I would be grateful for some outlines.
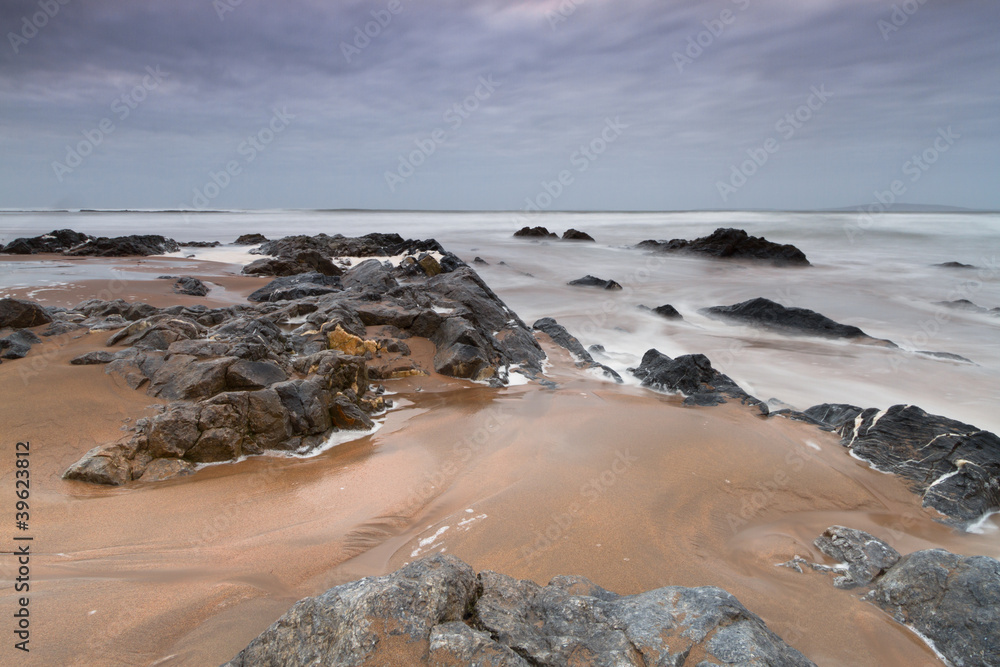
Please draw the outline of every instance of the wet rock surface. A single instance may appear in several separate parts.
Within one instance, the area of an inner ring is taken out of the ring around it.
[[[590,275],[585,276],[585,277],[571,281],[566,284],[573,286],[598,288],[608,290],[623,290],[622,286],[614,280],[606,280]]]
[[[546,334],[558,345],[568,350],[575,358],[579,367],[600,369],[604,376],[614,380],[618,383],[623,383],[621,376],[611,368],[594,360],[589,351],[561,325],[554,318],[543,318],[538,320],[533,324],[533,328]]]
[[[814,664],[787,644],[729,593],[714,587],[689,588],[669,587],[624,597],[601,588],[582,577],[557,577],[546,587],[492,572],[475,573],[468,565],[452,555],[437,555],[410,564],[391,574],[344,584],[316,597],[301,600],[225,667],[327,664],[352,665],[356,664],[562,666],[574,664],[605,666],[683,665],[691,654],[702,656],[702,665],[806,666]]]
[[[203,297],[208,295],[210,288],[199,279],[188,276],[182,276],[176,279],[173,288],[174,292],[178,294]]]
[[[593,237],[586,233],[575,229],[568,229],[562,236],[562,240],[583,241],[594,242],[595,240]]]
[[[158,235],[131,235],[119,237],[91,237],[79,244],[65,250],[63,254],[70,256],[116,257],[161,255],[177,251],[181,248],[175,240]]]
[[[812,422],[839,433],[843,445],[855,455],[879,470],[896,474],[906,479],[913,491],[921,495],[923,506],[933,508],[945,516],[947,522],[965,528],[988,513],[1000,510],[1000,439],[995,434],[958,421],[930,414],[915,406],[897,405],[884,410],[840,404],[823,404],[791,416]]]
[[[809,266],[810,264],[804,253],[793,245],[773,243],[761,237],[750,236],[743,230],[728,228],[719,228],[709,236],[693,240],[674,239],[669,241],[646,240],[638,244],[636,248],[655,252],[700,254],[721,259],[733,259],[767,263],[777,266]]]
[[[826,555],[848,566],[846,574],[835,578],[833,584],[839,588],[848,589],[868,585],[900,560],[900,555],[896,550],[884,542],[865,532],[841,526],[832,526],[813,542],[817,548]]]
[[[642,381],[642,386],[669,393],[680,393],[685,396],[684,403],[688,405],[711,406],[725,403],[732,399],[753,407],[763,414],[768,414],[768,409],[765,403],[748,394],[730,378],[714,369],[706,356],[700,354],[688,355],[672,358],[654,349],[650,349],[644,355],[639,366],[629,371]]]
[[[17,238],[4,246],[0,246],[1,253],[15,254],[60,253],[95,238],[69,229],[55,230],[47,234],[29,238],[25,237]]]
[[[715,319],[758,326],[784,333],[846,339],[872,338],[858,327],[841,324],[814,311],[803,308],[787,307],[764,298],[756,298],[733,305],[703,308],[699,312]]]
[[[665,319],[672,320],[683,320],[683,316],[670,304],[666,304],[655,308],[650,308],[644,305],[640,305],[639,308],[653,313]]]
[[[46,309],[36,302],[25,300],[9,298],[1,298],[0,303],[0,328],[13,328],[17,329],[35,327],[53,322],[53,318]]]
[[[238,237],[234,242],[235,245],[257,245],[268,242],[268,240],[264,235],[257,233],[252,233],[248,234],[244,234]]]
[[[540,226],[532,227],[525,226],[514,233],[513,236],[517,238],[530,238],[553,239],[557,239],[558,237],[555,233],[551,232],[544,227]]]

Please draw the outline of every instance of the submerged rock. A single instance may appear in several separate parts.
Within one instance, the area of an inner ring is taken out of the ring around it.
[[[659,391],[684,394],[685,398],[684,403],[690,405],[710,406],[726,403],[728,398],[739,400],[742,404],[754,406],[763,414],[768,414],[767,404],[749,395],[730,378],[714,369],[706,356],[699,354],[681,356],[673,359],[655,349],[649,349],[643,357],[640,366],[629,370],[642,381],[642,385]]]
[[[241,234],[234,242],[235,245],[257,245],[268,242],[268,239],[263,235],[259,233]]]
[[[667,304],[654,308],[650,308],[644,305],[640,305],[639,308],[643,310],[649,311],[665,319],[672,320],[683,320],[683,317],[672,305]]]
[[[749,236],[745,231],[731,228],[719,228],[709,236],[693,240],[674,239],[669,241],[646,240],[638,244],[636,248],[658,252],[677,252],[707,255],[715,258],[744,260],[766,262],[776,266],[810,266],[804,253],[793,245],[773,243],[761,237]]]
[[[856,456],[879,470],[899,475],[907,480],[912,490],[923,497],[923,506],[934,508],[947,518],[947,522],[964,528],[988,513],[1000,510],[1000,439],[995,434],[958,421],[927,413],[918,407],[909,405],[895,405],[886,410],[864,409],[855,406],[824,404],[807,409],[803,416],[836,431],[842,438],[841,442]]]
[[[587,233],[574,229],[569,229],[562,235],[562,240],[581,241],[586,241],[593,242],[596,240]]]
[[[558,237],[555,233],[549,232],[546,228],[541,226],[531,227],[525,226],[513,234],[514,237],[521,238],[548,238],[557,239]]]
[[[491,572],[476,573],[466,564],[452,555],[437,555],[409,564],[394,573],[341,585],[319,596],[300,601],[225,666],[254,667],[324,664],[345,666],[366,664],[535,666],[542,667],[581,664],[610,667],[683,664],[691,653],[703,656],[701,664],[735,665],[806,666],[814,664],[788,645],[729,593],[714,587],[688,588],[668,587],[626,597],[605,590],[582,577],[557,577],[546,587]]]
[[[900,555],[896,550],[884,542],[865,532],[841,526],[832,526],[813,542],[817,548],[826,555],[848,566],[847,573],[834,579],[834,585],[839,588],[848,589],[871,584],[874,580],[899,561]]]
[[[704,308],[698,311],[712,318],[754,325],[786,333],[848,339],[871,338],[858,327],[841,324],[814,311],[802,308],[787,307],[764,298],[756,298],[733,305]]]
[[[533,328],[546,334],[557,344],[566,349],[576,358],[579,364],[587,368],[593,368],[600,369],[604,375],[619,383],[623,382],[621,376],[613,369],[603,364],[596,362],[591,355],[578,340],[553,318],[543,318],[538,320],[533,324]]]
[[[585,276],[585,277],[571,281],[567,284],[572,286],[595,287],[607,290],[621,290],[623,289],[621,285],[613,280],[606,280],[590,275]]]

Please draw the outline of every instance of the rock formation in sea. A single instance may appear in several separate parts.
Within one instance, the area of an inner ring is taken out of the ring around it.
[[[692,240],[675,239],[668,241],[647,240],[638,244],[635,248],[664,253],[684,253],[704,255],[722,259],[735,259],[769,263],[775,266],[809,266],[810,264],[804,253],[793,245],[773,243],[761,237],[750,236],[743,230],[728,228],[719,228],[709,236]]]
[[[659,391],[671,393],[679,393],[685,396],[684,403],[688,405],[712,406],[728,402],[728,399],[735,399],[745,405],[750,405],[764,415],[768,414],[768,409],[765,403],[748,394],[730,378],[713,368],[709,359],[702,354],[684,355],[673,359],[655,349],[650,349],[644,355],[639,366],[630,370],[634,376],[641,380],[643,386]]]
[[[612,667],[685,664],[694,655],[701,665],[768,665],[774,667],[802,667],[814,664],[768,629],[765,623],[726,591],[713,587],[687,588],[671,586],[629,596],[614,594],[579,576],[558,576],[545,586],[489,571],[475,573],[471,567],[452,555],[437,555],[414,562],[387,576],[372,577],[335,587],[317,597],[302,599],[224,667],[274,667],[292,665],[486,665],[511,667],[585,665]]]
[[[621,376],[611,368],[594,360],[592,356],[583,346],[576,337],[572,336],[568,331],[553,318],[543,318],[536,321],[532,328],[548,335],[555,343],[569,351],[574,356],[579,367],[599,369],[605,376],[614,380],[618,383],[623,383]]]
[[[592,275],[588,275],[581,278],[566,283],[571,286],[594,287],[609,290],[623,290],[622,286],[614,280],[607,280],[596,277]]]

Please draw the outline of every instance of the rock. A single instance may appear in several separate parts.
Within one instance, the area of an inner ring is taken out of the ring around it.
[[[436,372],[453,377],[470,379],[478,381],[486,380],[493,376],[496,372],[483,352],[481,348],[461,343],[455,343],[437,352],[434,358],[434,367]]]
[[[70,364],[75,365],[89,365],[108,364],[115,360],[115,354],[109,351],[103,350],[99,350],[82,354],[70,360]]]
[[[562,240],[585,241],[593,242],[595,241],[589,234],[573,229],[569,229],[562,235]]]
[[[856,327],[838,323],[814,311],[802,308],[786,307],[765,298],[756,298],[733,305],[704,308],[698,311],[712,318],[754,325],[784,333],[846,339],[871,338],[865,332]]]
[[[474,264],[483,265],[488,265],[488,262],[482,258],[478,256],[476,256],[473,261]]]
[[[52,318],[40,304],[32,301],[9,298],[1,298],[0,303],[0,328],[24,328],[40,326],[52,322]]]
[[[42,337],[63,336],[75,332],[83,333],[88,327],[77,322],[55,321],[39,333]]]
[[[158,368],[150,380],[149,394],[171,400],[204,398],[212,396],[225,390],[228,370],[237,360],[231,356],[217,359],[201,360],[189,355],[173,354],[168,357],[163,365]]]
[[[828,556],[848,566],[847,574],[834,578],[834,585],[839,588],[846,589],[869,585],[891,567],[899,561],[900,555],[896,550],[884,542],[865,532],[840,526],[832,526],[813,542],[819,550]]]
[[[533,228],[526,226],[512,234],[514,237],[521,238],[551,238],[555,239],[559,237],[554,233],[549,232],[546,228],[539,226]]]
[[[91,450],[78,461],[71,466],[63,475],[64,479],[75,480],[104,485],[119,486],[128,482],[131,478],[131,471],[125,454],[126,450],[119,446],[97,447]]]
[[[1000,315],[1000,308],[989,309],[978,305],[967,299],[959,299],[957,300],[936,302],[936,305],[975,313],[995,315]]]
[[[378,350],[378,342],[371,340],[365,340],[344,330],[339,323],[327,336],[328,342],[328,349],[339,351],[349,355],[368,357],[374,356]]]
[[[186,242],[180,242],[177,244],[181,247],[190,248],[214,248],[223,245],[218,241],[190,241]]]
[[[777,266],[810,266],[804,253],[793,245],[776,244],[761,237],[752,237],[742,230],[727,228],[720,228],[708,236],[690,241],[681,239],[666,241],[647,240],[638,244],[636,248],[661,252],[677,252],[707,255],[711,257],[765,262]]]
[[[623,290],[622,286],[618,283],[612,280],[604,280],[591,275],[584,276],[585,277],[571,281],[566,284],[573,286],[597,287],[607,290]]]
[[[247,275],[280,276],[288,276],[313,272],[328,276],[341,276],[342,270],[334,264],[325,256],[317,250],[307,249],[298,251],[288,255],[258,260],[244,267],[243,273]]]
[[[868,462],[878,470],[899,475],[907,480],[912,490],[922,496],[923,506],[933,508],[948,518],[947,522],[963,528],[979,520],[983,515],[1000,510],[1000,439],[994,434],[960,422],[928,413],[915,406],[896,405],[884,410],[870,408],[866,410],[850,405],[819,405],[805,411],[805,416],[835,430],[842,438],[841,442],[858,458]]]
[[[672,305],[666,304],[653,309],[643,305],[638,308],[649,311],[665,319],[674,320],[683,320],[682,316]]]
[[[196,464],[186,461],[178,459],[153,459],[145,468],[141,475],[140,479],[145,482],[157,482],[193,474],[197,468]]]
[[[226,375],[225,386],[231,389],[243,389],[254,390],[263,388],[279,382],[285,382],[289,377],[279,366],[269,361],[255,361],[239,360],[226,368]]]
[[[67,229],[53,231],[53,232],[41,236],[29,238],[18,238],[5,246],[0,247],[0,252],[14,254],[58,253],[85,242],[94,238],[94,237]]]
[[[536,321],[533,325],[533,329],[541,331],[546,334],[557,344],[566,349],[582,364],[586,367],[600,369],[606,377],[613,379],[618,383],[623,383],[622,379],[618,373],[609,367],[595,361],[589,352],[583,347],[581,343],[553,318],[543,318]]]
[[[904,557],[876,582],[874,589],[866,597],[895,618],[931,640],[936,650],[957,667],[967,667],[1000,664],[1000,562],[984,556],[961,556],[937,549],[912,553]]]
[[[442,268],[439,262],[434,256],[427,254],[422,254],[416,259],[417,263],[428,277],[436,276],[442,272]]]
[[[690,653],[703,656],[701,664],[804,666],[813,664],[768,629],[764,622],[722,589],[668,587],[631,596],[617,596],[580,577],[557,577],[546,587],[487,571],[477,576],[470,567],[452,555],[438,555],[412,563],[389,575],[369,578],[338,586],[317,597],[303,599],[238,654],[226,667],[322,664],[336,665],[389,664],[424,665],[463,664],[549,667],[582,664],[608,667],[683,664]]]
[[[267,238],[261,234],[257,233],[253,233],[249,234],[244,234],[238,237],[234,242],[235,245],[257,245],[268,242]]]
[[[180,247],[175,240],[158,235],[131,235],[112,238],[105,237],[89,238],[81,243],[65,250],[63,254],[70,256],[88,256],[111,257],[140,256],[160,255],[179,251]]]
[[[8,336],[0,339],[0,350],[4,350],[0,356],[4,359],[20,359],[26,357],[32,345],[42,342],[40,338],[28,329],[22,329],[16,331]]]
[[[339,291],[343,288],[340,277],[324,275],[317,272],[308,272],[289,276],[279,277],[249,295],[248,300],[252,302],[272,302],[296,300],[312,296],[318,296]]]
[[[379,260],[369,259],[354,266],[345,273],[342,278],[343,284],[346,288],[357,287],[384,292],[398,285],[391,273]]]
[[[187,276],[182,276],[177,279],[173,288],[174,292],[178,294],[203,297],[207,295],[210,290],[201,280]]]
[[[962,263],[955,261],[944,262],[946,263],[935,264],[934,266],[943,268],[964,269],[975,269],[976,267],[972,265]]]
[[[642,385],[660,391],[683,394],[687,405],[711,406],[726,403],[728,398],[738,399],[742,404],[756,407],[765,416],[768,412],[766,404],[743,391],[731,378],[715,370],[708,358],[700,354],[686,355],[673,359],[654,349],[649,349],[643,357],[640,366],[631,370],[634,376],[642,380]]]

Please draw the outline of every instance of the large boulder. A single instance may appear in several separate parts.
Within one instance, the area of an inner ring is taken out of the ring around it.
[[[594,287],[608,290],[623,290],[622,286],[614,280],[607,280],[596,277],[592,275],[588,275],[581,278],[566,283],[572,286]]]
[[[553,318],[543,318],[536,321],[533,325],[533,329],[544,333],[550,337],[554,343],[568,350],[576,359],[579,364],[587,368],[595,368],[601,370],[603,374],[619,383],[623,382],[622,378],[616,371],[605,365],[595,361],[592,356],[583,346],[576,337],[570,334],[566,328],[561,325]]]
[[[175,240],[159,235],[130,235],[111,238],[107,237],[89,238],[81,243],[64,251],[64,255],[75,256],[121,257],[161,255],[177,251],[181,248]]]
[[[40,304],[32,301],[9,298],[1,298],[0,303],[0,328],[23,328],[39,326],[50,323],[54,320]]]
[[[634,376],[640,379],[643,386],[659,391],[684,394],[685,398],[684,403],[690,405],[710,406],[726,403],[728,399],[735,399],[746,405],[755,406],[762,414],[767,414],[768,409],[765,403],[749,395],[730,378],[713,368],[710,361],[706,356],[699,354],[681,356],[674,359],[651,348],[644,355],[639,366],[631,370]]]
[[[370,664],[535,666],[541,667],[583,664],[607,667],[683,664],[691,652],[703,656],[701,664],[789,667],[814,664],[768,629],[764,622],[722,589],[667,587],[632,596],[618,596],[580,577],[557,577],[546,587],[491,572],[478,574],[453,555],[438,555],[411,563],[391,575],[368,578],[336,587],[321,595],[300,601],[235,657],[226,667],[268,667],[321,664],[349,666]]]
[[[587,233],[574,229],[569,229],[562,235],[562,240],[583,241],[593,242],[596,240]]]
[[[514,233],[513,236],[517,238],[529,238],[556,239],[559,237],[554,233],[550,232],[546,228],[541,226],[531,227],[525,226]]]
[[[868,585],[899,561],[900,555],[893,547],[865,532],[841,526],[832,526],[813,542],[817,548],[826,555],[847,565],[847,573],[834,578],[834,585],[839,588],[848,589]]]
[[[697,254],[723,259],[732,259],[764,262],[777,266],[806,266],[810,264],[804,253],[793,245],[773,243],[761,237],[752,237],[743,230],[728,228],[719,228],[709,236],[692,240],[675,239],[668,241],[647,240],[638,244],[636,248],[658,252],[675,252]]]
[[[703,308],[699,312],[716,319],[762,327],[785,333],[847,339],[870,338],[864,331],[857,327],[841,324],[814,311],[802,308],[784,306],[765,298],[756,298],[733,305]]]
[[[59,253],[85,242],[94,239],[94,237],[67,229],[53,231],[49,234],[28,238],[18,238],[4,246],[0,247],[0,252],[14,254]]]
[[[871,408],[865,410],[854,406],[825,404],[806,409],[804,417],[837,432],[843,445],[856,457],[868,462],[878,470],[899,475],[906,479],[913,491],[921,495],[924,507],[932,507],[945,516],[950,524],[966,527],[982,518],[985,514],[1000,510],[1000,439],[995,434],[961,422],[928,413],[916,406],[898,405],[882,410]]]

